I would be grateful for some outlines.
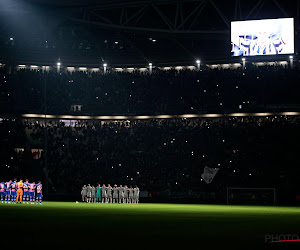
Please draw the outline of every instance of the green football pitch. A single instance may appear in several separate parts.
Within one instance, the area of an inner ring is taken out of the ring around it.
[[[101,246],[108,246],[112,248],[129,249],[137,248],[142,249],[160,249],[164,247],[176,249],[193,249],[199,249],[205,247],[212,249],[228,246],[240,249],[248,249],[248,247],[258,247],[274,249],[275,245],[285,243],[265,243],[265,235],[292,234],[300,234],[300,208],[294,207],[244,206],[210,205],[155,204],[141,204],[137,205],[119,204],[86,204],[71,202],[43,202],[43,205],[6,204],[0,204],[1,239],[12,239],[11,243],[15,241],[23,245],[25,241],[28,246],[46,246],[59,248],[63,247],[72,248],[101,248]],[[294,242],[298,247],[300,247],[300,242]]]

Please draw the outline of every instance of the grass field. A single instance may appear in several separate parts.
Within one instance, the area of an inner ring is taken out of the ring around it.
[[[112,248],[129,249],[167,249],[164,247],[175,249],[193,249],[199,249],[205,247],[216,249],[226,246],[237,249],[254,249],[251,247],[258,247],[276,249],[275,245],[286,243],[265,243],[265,234],[300,234],[300,208],[283,207],[238,206],[216,205],[192,205],[170,204],[141,204],[137,205],[109,204],[84,204],[72,202],[44,202],[42,206],[38,205],[8,204],[0,204],[1,226],[1,238],[15,239],[15,234],[18,230],[23,232],[18,237],[19,242],[28,242],[29,246],[31,241],[34,247],[40,245],[52,247],[83,248],[100,248],[108,245]],[[300,243],[295,242],[298,248],[300,248]]]

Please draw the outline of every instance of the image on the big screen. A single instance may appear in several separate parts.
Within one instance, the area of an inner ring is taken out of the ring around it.
[[[282,18],[280,19],[250,20],[251,21],[237,21],[231,22],[231,44],[232,48],[231,50],[232,56],[248,56],[269,55],[290,54],[294,53],[294,18]]]

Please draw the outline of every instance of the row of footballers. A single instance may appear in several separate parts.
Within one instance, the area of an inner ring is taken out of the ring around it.
[[[25,182],[23,182],[22,178],[18,183],[16,177],[13,182],[12,180],[11,180],[7,182],[2,182],[0,183],[0,187],[1,203],[5,202],[6,203],[13,203],[11,204],[21,203],[25,204],[25,203],[29,204],[29,200],[31,204],[42,204],[42,185],[40,180],[37,184],[35,182],[29,183],[29,181],[27,178]]]
[[[91,203],[89,202],[98,203],[109,203],[138,204],[140,191],[138,187],[136,186],[133,188],[132,186],[128,187],[125,184],[124,188],[121,184],[119,187],[116,184],[112,187],[109,183],[107,187],[104,183],[102,186],[99,183],[96,187],[89,184],[83,186],[82,189],[81,193],[82,197],[82,201],[84,202]]]

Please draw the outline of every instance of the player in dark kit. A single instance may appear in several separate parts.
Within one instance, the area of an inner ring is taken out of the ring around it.
[[[113,190],[113,203],[118,202],[118,189],[119,189],[115,183]]]
[[[121,186],[120,184],[119,191],[119,203],[123,202],[124,195],[123,190],[122,184]]]
[[[134,199],[133,194],[133,190],[132,186],[130,186],[129,191],[129,204],[132,204],[133,202],[133,197]]]
[[[91,199],[92,203],[95,203],[96,201],[96,189],[93,185],[92,187],[92,194]]]
[[[81,194],[82,198],[82,202],[86,202],[86,198],[87,194],[86,186],[85,184],[82,188]]]
[[[124,199],[123,203],[126,204],[128,204],[128,198],[129,190],[127,186],[128,185],[125,185],[123,191],[124,189],[123,196],[124,194]]]
[[[92,188],[90,184],[89,183],[86,189],[87,195],[87,203],[90,203],[92,195]]]
[[[139,200],[139,189],[136,185],[133,190],[133,196],[134,204],[138,204]]]
[[[105,203],[103,202],[107,203],[107,199],[106,188],[105,184],[103,184],[102,189],[102,203]]]
[[[112,191],[113,189],[110,184],[108,184],[107,191],[107,202],[113,203],[112,202]]]

